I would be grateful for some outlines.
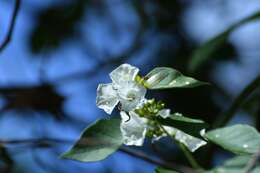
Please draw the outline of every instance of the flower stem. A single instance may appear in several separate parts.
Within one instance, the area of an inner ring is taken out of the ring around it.
[[[200,166],[192,155],[183,144],[179,143],[178,144],[178,145],[181,149],[189,162],[192,167],[197,170],[201,170],[202,169],[201,166]]]
[[[187,149],[184,145],[176,141],[174,137],[170,134],[168,132],[161,124],[159,124],[160,128],[175,142],[176,142],[184,154],[188,161],[192,167],[200,172],[204,169],[197,163],[197,162],[193,156]]]
[[[260,88],[260,76],[257,76],[249,85],[245,87],[245,88],[238,96],[234,101],[230,107],[226,112],[219,116],[219,117],[215,122],[213,125],[213,128],[217,128],[222,127],[228,123],[236,114],[236,113],[239,109],[241,106],[250,95],[253,92]]]

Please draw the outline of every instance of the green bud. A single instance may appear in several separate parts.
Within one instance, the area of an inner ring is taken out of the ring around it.
[[[151,99],[146,102],[150,105],[151,105],[155,103],[155,99]]]

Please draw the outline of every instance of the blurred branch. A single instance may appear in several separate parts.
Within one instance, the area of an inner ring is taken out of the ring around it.
[[[234,117],[235,113],[244,102],[250,94],[258,88],[260,87],[260,76],[257,76],[256,79],[253,80],[239,95],[234,101],[228,110],[217,119],[215,125],[214,123],[213,128],[216,128],[224,126],[226,124]]]
[[[138,14],[141,21],[136,33],[133,37],[133,41],[129,47],[122,51],[120,55],[103,55],[107,58],[106,59],[105,61],[98,62],[95,66],[90,69],[92,70],[86,70],[78,72],[77,72],[49,81],[50,84],[57,84],[77,79],[81,78],[86,79],[92,77],[97,73],[98,69],[101,69],[109,65],[116,65],[120,64],[125,63],[125,61],[132,57],[143,45],[143,34],[145,33],[147,26],[147,17],[145,13],[141,7],[140,8],[140,3],[136,3],[134,0],[134,4],[136,7],[136,11]],[[93,51],[93,47],[84,46],[82,47],[87,49],[86,51],[90,52],[90,56],[94,54],[89,51]],[[83,41],[83,43],[88,44],[90,44],[87,40]]]
[[[260,149],[258,152],[254,154],[252,158],[247,164],[245,168],[245,169],[244,173],[248,173],[252,172],[257,163],[258,159],[260,156]]]
[[[101,62],[92,67],[91,70],[76,72],[62,77],[58,77],[58,78],[47,82],[52,85],[68,82],[70,82],[72,80],[76,80],[81,78],[84,79],[88,79],[92,77],[96,74],[97,74],[99,70],[104,68],[109,65],[114,64],[116,64],[125,63],[123,62],[130,57],[125,57],[113,59],[106,60],[108,61]]]
[[[195,173],[195,171],[191,168],[181,165],[173,163],[170,163],[163,160],[160,160],[152,158],[151,156],[143,152],[131,149],[131,148],[122,147],[118,149],[120,151],[136,158],[138,158],[150,163],[155,164],[157,165],[165,168],[177,170],[181,172],[190,173]],[[5,140],[1,140],[0,138],[0,145],[29,145],[29,147],[38,147],[36,148],[43,147],[49,147],[55,144],[71,144],[75,142],[74,140],[64,139],[44,138],[40,138],[36,139],[25,139]]]
[[[31,153],[33,159],[41,169],[45,172],[48,172],[57,173],[61,171],[57,170],[57,166],[52,166],[52,164],[45,163],[37,154],[35,150]]]
[[[67,75],[63,77],[59,77],[59,78],[49,82],[49,83],[54,84],[52,83],[56,84],[65,82],[69,81],[73,79],[73,80],[77,79],[82,78],[86,79],[94,76],[98,71],[98,69],[101,69],[109,65],[111,65],[116,64],[116,65],[124,63],[128,59],[142,46],[141,41],[143,30],[144,29],[140,29],[136,35],[133,42],[130,47],[121,53],[121,55],[117,56],[111,56],[106,58],[107,60],[98,63],[93,67],[90,69],[92,70],[77,72]]]
[[[181,172],[190,173],[195,173],[195,171],[191,168],[184,166],[173,163],[167,162],[163,160],[157,160],[153,158],[149,155],[143,152],[133,150],[129,148],[123,147],[122,147],[118,150],[132,156],[143,160],[150,163],[166,168],[176,170]]]
[[[3,173],[7,173],[12,172],[12,169],[14,165],[14,161],[13,160],[6,149],[5,147],[0,144],[0,166],[1,164],[0,168],[1,166],[0,172]],[[1,163],[4,163],[4,167],[3,168]]]
[[[18,12],[20,8],[21,1],[20,0],[16,0],[15,2],[14,11],[13,11],[11,20],[7,34],[5,38],[4,37],[4,41],[0,44],[0,53],[1,53],[11,40],[12,36],[16,21]]]

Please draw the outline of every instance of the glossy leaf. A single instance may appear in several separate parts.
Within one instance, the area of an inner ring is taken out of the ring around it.
[[[158,120],[162,125],[169,126],[173,127],[182,131],[192,136],[196,137],[201,138],[200,131],[208,127],[208,124],[201,120],[195,119],[190,118],[186,117],[179,113],[175,113],[170,116],[171,117],[165,118],[158,117]]]
[[[121,146],[123,142],[121,133],[120,128],[120,120],[118,119],[106,119],[108,120],[101,119],[96,122],[90,126],[84,131],[79,140],[71,149],[62,156],[63,158],[76,160],[84,162],[90,162],[102,160],[106,158],[113,153]]]
[[[155,173],[178,173],[178,172],[171,170],[160,168],[159,167],[155,169]]]
[[[232,31],[233,32],[236,29],[242,25],[255,20],[260,19],[260,12],[258,11],[252,15],[245,18],[229,27],[228,29],[211,39],[209,40],[200,47],[194,51],[194,52],[188,65],[188,68],[190,72],[194,72],[195,71],[208,60],[213,57],[212,55],[220,49],[223,44],[227,41],[228,37]]]
[[[253,154],[260,150],[260,135],[254,128],[247,125],[233,125],[235,126],[231,126],[210,131],[205,134],[205,137],[212,142],[222,147],[227,150],[237,154]]]
[[[203,172],[206,173],[243,173],[245,172],[245,168],[248,163],[251,159],[251,157],[249,156],[238,156],[224,162],[222,166],[217,167],[209,171]],[[252,173],[256,173],[260,172],[260,165],[256,166],[252,171]]]
[[[144,78],[144,83],[147,88],[152,89],[159,89],[178,88],[189,88],[196,87],[202,85],[208,84],[209,83],[199,81],[193,78],[185,76],[183,74],[176,70],[172,68],[166,67],[157,67],[147,74]]]

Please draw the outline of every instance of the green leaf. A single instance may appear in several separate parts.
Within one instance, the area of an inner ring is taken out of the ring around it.
[[[214,57],[212,55],[220,49],[223,44],[227,41],[229,34],[239,27],[249,22],[260,19],[260,12],[258,11],[252,15],[245,18],[229,27],[228,29],[211,39],[209,40],[200,47],[199,48],[195,50],[188,65],[188,68],[190,72],[194,72],[195,71],[208,60],[212,57]]]
[[[144,83],[147,88],[152,89],[159,89],[178,88],[191,88],[196,87],[202,85],[208,84],[209,83],[199,81],[190,77],[184,76],[183,74],[176,70],[168,67],[157,67],[147,74],[144,78]]]
[[[169,170],[161,168],[159,168],[159,167],[155,169],[155,173],[178,173],[178,172],[171,170]]]
[[[249,156],[238,156],[224,162],[223,165],[213,169],[209,171],[203,172],[206,173],[243,173],[246,171],[244,170],[246,166],[251,159],[251,157]],[[256,168],[252,170],[252,173],[258,173],[260,170],[260,166],[257,166]]]
[[[205,137],[212,142],[222,147],[227,150],[237,154],[251,154],[256,153],[259,149],[260,151],[260,134],[253,127],[246,125],[242,125],[238,124],[240,125],[235,125],[210,131],[205,134]]]
[[[186,117],[179,113],[175,113],[170,116],[171,117],[165,118],[158,117],[158,120],[162,125],[169,126],[173,127],[182,131],[192,136],[196,137],[201,138],[200,131],[208,127],[208,124],[201,120],[195,119],[190,118]]]
[[[123,142],[121,133],[120,128],[120,120],[118,119],[102,119],[95,122],[95,123],[91,125],[85,130],[84,131],[79,140],[70,150],[62,155],[62,158],[71,159],[80,161],[85,162],[92,162],[102,160],[106,158],[111,154],[115,152],[121,146]]]
[[[10,165],[14,164],[13,163],[13,161],[7,151],[5,147],[0,145],[0,161],[2,161],[7,164]]]

